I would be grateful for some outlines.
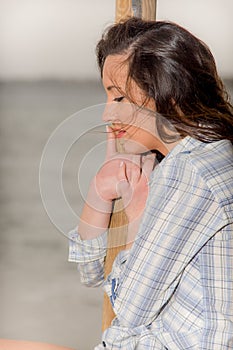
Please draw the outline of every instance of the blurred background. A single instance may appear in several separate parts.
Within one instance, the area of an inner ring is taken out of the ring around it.
[[[39,171],[40,161],[45,144],[57,126],[72,114],[85,108],[104,102],[105,98],[95,59],[95,46],[103,30],[115,20],[115,0],[98,0],[92,1],[70,0],[0,0],[0,194],[0,338],[21,339],[53,343],[72,347],[76,349],[89,350],[99,342],[101,334],[102,291],[98,289],[89,289],[80,285],[78,273],[75,264],[67,263],[68,241],[51,222],[43,207],[39,186]],[[216,59],[219,72],[230,94],[233,95],[233,23],[232,19],[233,7],[233,0],[157,0],[157,19],[174,21],[185,27],[208,44]],[[69,194],[73,203],[78,201],[75,191]]]

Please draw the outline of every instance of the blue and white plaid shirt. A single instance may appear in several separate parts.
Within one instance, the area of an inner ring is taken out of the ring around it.
[[[95,349],[117,349],[192,350],[217,350],[233,349],[233,148],[230,142],[226,140],[206,144],[187,136],[175,147],[153,171],[150,181],[150,190],[146,208],[135,242],[130,250],[120,252],[115,261],[111,273],[105,281],[103,275],[104,258],[106,253],[106,233],[99,237],[90,241],[82,241],[75,231],[71,232],[69,260],[78,263],[82,282],[90,286],[102,285],[111,299],[116,316],[111,325],[103,334],[102,340],[107,346],[99,345]]]

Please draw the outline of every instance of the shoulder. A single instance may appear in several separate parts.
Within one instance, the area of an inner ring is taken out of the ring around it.
[[[186,166],[191,168],[195,171],[206,180],[212,178],[216,178],[216,176],[224,176],[225,179],[226,174],[231,175],[233,170],[233,146],[230,141],[226,140],[222,140],[210,143],[205,143],[194,139],[190,137],[186,137],[171,151],[161,164],[164,167],[174,166],[176,164],[182,167]]]
[[[218,202],[220,206],[231,206],[231,211],[233,204],[233,147],[230,141],[224,140],[210,143],[206,143],[187,137],[180,142],[163,160],[153,174],[154,181],[157,182],[158,178],[162,177],[164,183],[169,186],[173,187],[174,189],[178,186],[182,186],[186,184],[186,190],[189,190],[189,187],[203,188],[207,192]]]

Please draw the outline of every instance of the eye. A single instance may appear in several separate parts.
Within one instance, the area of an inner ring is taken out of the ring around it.
[[[121,102],[124,98],[124,96],[119,96],[121,97],[117,97],[112,100],[115,102]]]

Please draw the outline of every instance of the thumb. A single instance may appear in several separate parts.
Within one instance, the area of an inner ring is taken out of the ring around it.
[[[107,136],[107,141],[106,158],[108,159],[115,155],[117,151],[116,150],[116,144],[115,135],[111,128],[108,126],[106,126]]]

